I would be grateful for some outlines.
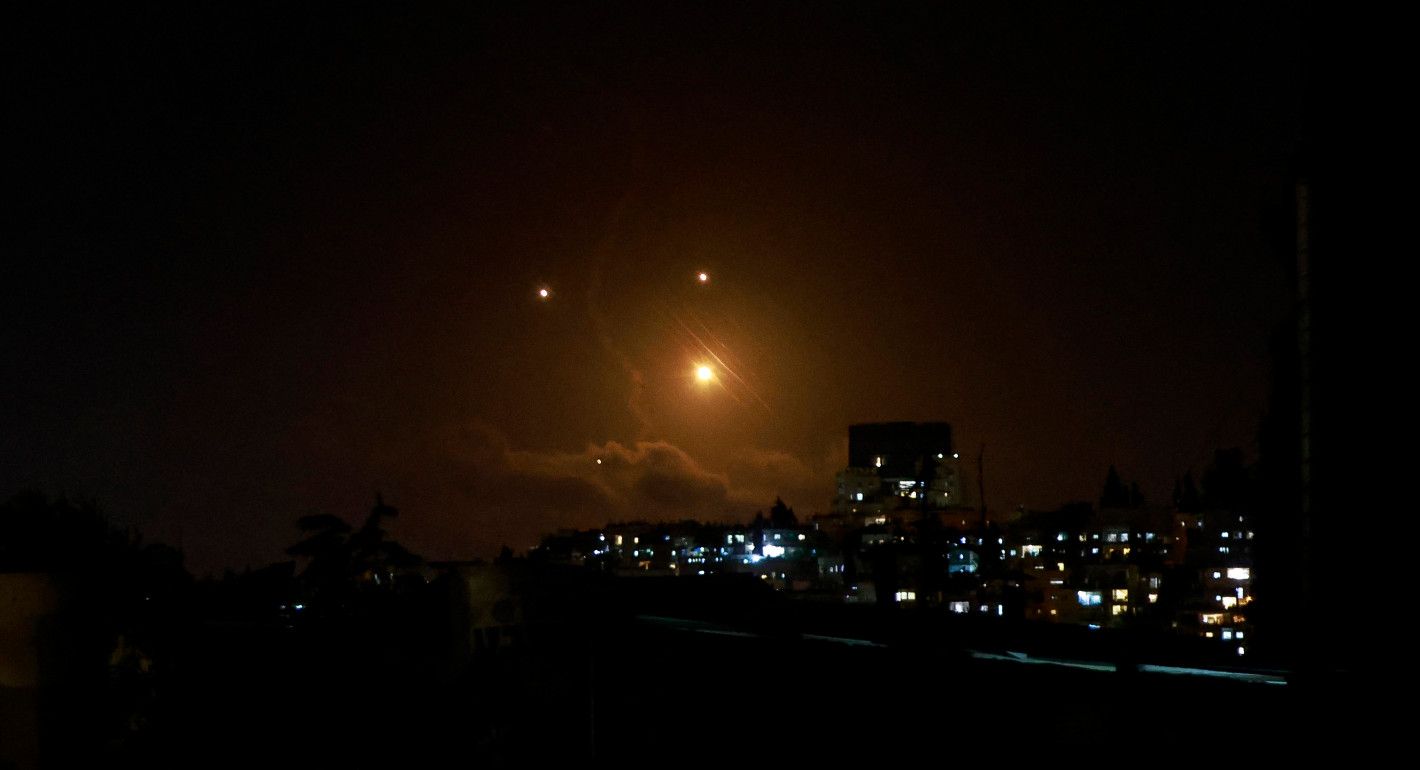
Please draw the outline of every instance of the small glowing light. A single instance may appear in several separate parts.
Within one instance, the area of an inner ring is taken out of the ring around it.
[[[302,604],[296,604],[292,606],[295,610],[299,611],[304,609],[304,605]]]
[[[953,453],[953,458],[955,459],[959,459],[959,453]]]
[[[701,365],[696,368],[696,378],[702,382],[709,382],[713,377],[713,371],[709,366]]]
[[[697,279],[701,284],[708,283],[709,277],[707,273],[703,272],[699,272],[697,275]]]
[[[603,462],[602,458],[597,458],[595,461],[598,465],[602,464]]]
[[[548,299],[550,296],[550,291],[547,287],[543,287],[538,289],[537,294],[540,299]]]

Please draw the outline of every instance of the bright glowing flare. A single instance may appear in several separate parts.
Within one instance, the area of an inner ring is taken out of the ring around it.
[[[697,278],[700,283],[707,283],[709,278],[707,273],[703,272],[699,272],[697,275]]]
[[[709,382],[713,377],[713,370],[708,366],[702,365],[697,367],[695,374],[697,379],[702,382]]]
[[[538,289],[537,294],[540,299],[548,299],[550,295],[550,291],[545,287]]]

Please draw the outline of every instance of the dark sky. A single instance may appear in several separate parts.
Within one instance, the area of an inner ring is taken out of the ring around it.
[[[965,458],[986,443],[988,503],[997,508],[1096,498],[1109,463],[1161,501],[1183,470],[1200,471],[1216,446],[1251,446],[1266,403],[1269,336],[1285,315],[1289,296],[1284,219],[1302,106],[1300,19],[1286,10],[1180,7],[1019,13],[807,5],[598,4],[339,16],[270,5],[185,16],[123,12],[21,19],[5,57],[12,84],[7,174],[22,200],[10,209],[4,235],[0,494],[31,487],[90,498],[154,538],[182,543],[197,571],[275,560],[295,537],[294,518],[314,510],[361,516],[379,491],[403,511],[395,533],[424,555],[443,559],[531,545],[540,531],[633,517],[745,518],[780,494],[801,513],[826,510],[852,421],[950,420]],[[724,362],[715,385],[697,386],[690,374],[709,348]]]

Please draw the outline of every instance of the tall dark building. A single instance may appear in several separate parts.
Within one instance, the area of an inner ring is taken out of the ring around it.
[[[951,424],[943,422],[891,422],[853,425],[849,427],[849,466],[838,474],[834,510],[845,513],[879,514],[904,509],[941,509],[964,505],[956,455],[953,448]]]
[[[937,461],[953,455],[952,428],[948,422],[889,422],[852,425],[849,429],[849,466],[861,468],[877,468],[880,476],[887,478],[915,478],[925,470],[934,468]]]

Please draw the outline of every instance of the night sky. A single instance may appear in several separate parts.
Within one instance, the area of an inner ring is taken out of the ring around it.
[[[1200,471],[1216,447],[1254,447],[1267,401],[1268,341],[1289,310],[1286,215],[1303,107],[1301,21],[1289,11],[1191,5],[1030,13],[774,4],[595,4],[340,16],[284,7],[22,19],[4,65],[11,75],[7,174],[22,200],[8,209],[4,234],[0,494],[33,488],[90,499],[151,538],[181,544],[197,572],[282,559],[297,517],[315,510],[361,517],[379,492],[402,511],[394,534],[428,558],[460,558],[531,546],[542,531],[630,518],[745,519],[780,495],[803,515],[828,509],[850,422],[950,420],[965,460],[985,442],[987,500],[994,510],[1096,498],[1110,463],[1161,502],[1184,470]],[[715,382],[697,383],[695,365],[714,363]]]

